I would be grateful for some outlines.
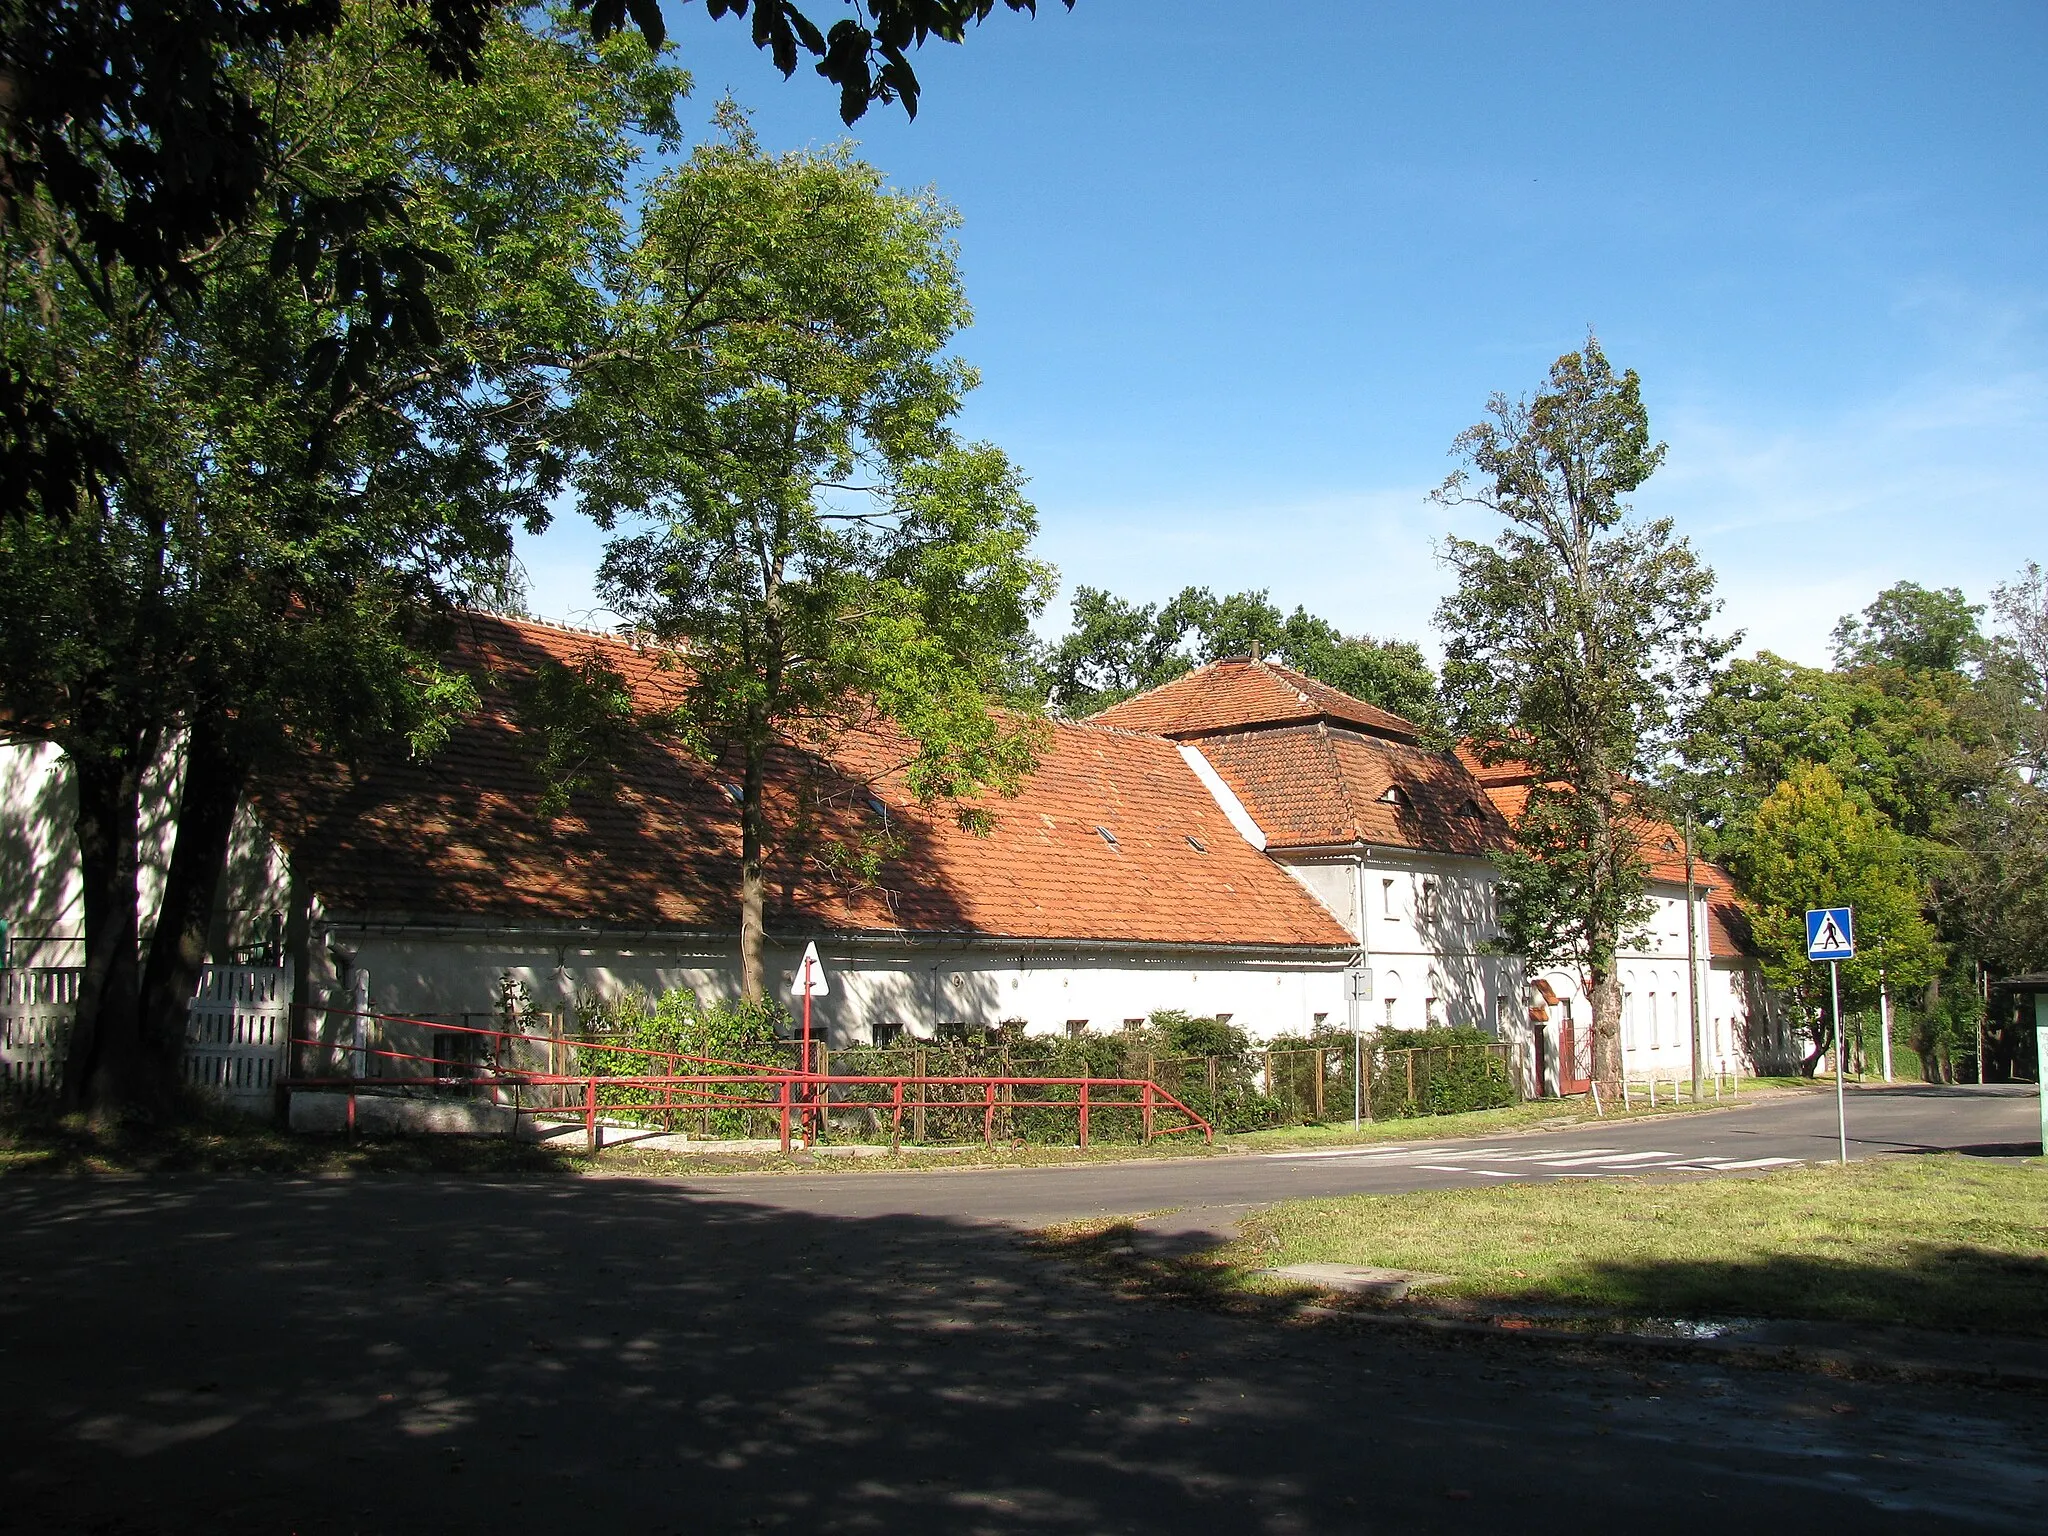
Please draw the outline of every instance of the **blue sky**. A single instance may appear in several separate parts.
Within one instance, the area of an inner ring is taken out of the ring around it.
[[[934,185],[963,212],[960,249],[977,321],[958,347],[984,374],[963,427],[1004,447],[1031,475],[1046,556],[1066,583],[1044,627],[1056,632],[1079,582],[1154,601],[1192,583],[1226,591],[1258,586],[1355,630],[1424,641],[1445,581],[1432,547],[1446,532],[1489,537],[1484,513],[1430,507],[1451,440],[1497,391],[1524,392],[1593,325],[1616,364],[1637,368],[1668,465],[1635,499],[1640,512],[1672,516],[1720,574],[1726,626],[1803,660],[1824,661],[1833,621],[1902,577],[1983,594],[2030,558],[2048,562],[2048,12],[2043,4],[1376,3],[1372,0],[1081,0],[1071,15],[1047,0],[1037,21],[999,13],[961,48],[925,49],[920,118],[874,108],[851,134],[898,185]],[[784,83],[735,26],[671,4],[669,24],[698,85],[686,117],[700,123],[728,87],[774,149],[840,139],[832,89],[806,71]],[[585,619],[599,537],[572,513],[523,551],[540,614]]]

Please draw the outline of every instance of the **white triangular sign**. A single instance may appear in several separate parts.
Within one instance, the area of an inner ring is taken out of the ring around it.
[[[798,998],[808,995],[815,997],[829,995],[829,982],[815,943],[810,942],[793,975],[790,996]]]
[[[1847,948],[1847,943],[1835,921],[1834,916],[1830,912],[1823,919],[1813,947],[1821,951],[1832,951]]]

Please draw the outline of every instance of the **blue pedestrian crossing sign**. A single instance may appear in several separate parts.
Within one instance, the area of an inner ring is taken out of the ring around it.
[[[1845,906],[1835,908],[1811,909],[1806,912],[1807,952],[1810,961],[1836,961],[1854,958],[1852,908]]]

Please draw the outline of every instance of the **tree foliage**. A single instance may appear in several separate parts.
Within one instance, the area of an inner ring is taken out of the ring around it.
[[[1040,662],[1043,690],[1053,708],[1067,717],[1080,717],[1167,682],[1200,665],[1233,656],[1263,655],[1429,728],[1439,723],[1435,674],[1413,642],[1344,635],[1337,627],[1299,607],[1285,617],[1263,589],[1218,597],[1206,588],[1189,587],[1163,605],[1140,605],[1084,585],[1075,591],[1071,632],[1047,648]]]
[[[1829,767],[1802,763],[1758,807],[1746,855],[1744,881],[1764,978],[1792,1004],[1814,1043],[1808,1067],[1828,1048],[1832,1028],[1827,967],[1807,961],[1805,913],[1812,908],[1848,905],[1853,908],[1857,955],[1840,965],[1845,1007],[1876,995],[1881,980],[1900,993],[1921,986],[1938,974],[1941,956],[1933,929],[1921,911],[1926,887],[1912,864],[1904,839],[1877,814],[1855,803]]]
[[[1031,765],[1038,734],[1029,717],[998,712],[1052,573],[1028,554],[1036,520],[1017,471],[996,447],[960,442],[949,425],[976,376],[945,348],[969,316],[950,237],[956,215],[933,195],[895,192],[845,148],[772,156],[760,150],[742,114],[726,104],[723,140],[703,146],[649,192],[640,240],[613,278],[623,300],[609,364],[595,371],[578,427],[590,458],[577,477],[585,508],[620,533],[604,556],[601,585],[615,607],[682,647],[679,718],[708,753],[734,755],[740,776],[742,972],[749,997],[763,989],[763,864],[772,834],[763,804],[767,756],[778,740],[824,738],[871,718],[893,721],[915,746],[905,767],[912,792],[929,801],[1013,789]]]
[[[1486,420],[1460,434],[1452,450],[1464,463],[1434,495],[1444,505],[1478,504],[1507,524],[1492,544],[1448,538],[1442,555],[1459,582],[1436,615],[1447,642],[1443,684],[1455,727],[1490,762],[1519,761],[1534,769],[1535,786],[1502,866],[1499,913],[1510,944],[1532,963],[1570,965],[1582,974],[1593,1005],[1596,1080],[1611,1092],[1620,1077],[1618,945],[1647,913],[1647,880],[1629,802],[1662,758],[1728,645],[1707,638],[1714,578],[1668,521],[1632,522],[1625,499],[1661,465],[1665,447],[1653,443],[1636,373],[1616,374],[1594,338],[1557,360],[1543,388],[1519,401],[1495,395]]]
[[[543,522],[563,471],[552,428],[605,299],[592,285],[593,252],[623,236],[621,200],[640,134],[671,135],[678,77],[633,38],[595,44],[577,23],[491,25],[476,84],[445,80],[397,34],[405,19],[368,4],[351,7],[327,36],[261,58],[274,129],[308,185],[404,180],[430,304],[412,315],[363,263],[278,261],[287,215],[256,218],[188,267],[194,302],[171,307],[123,266],[84,272],[63,250],[83,236],[54,203],[19,205],[9,229],[4,319],[9,358],[53,393],[83,403],[120,449],[89,495],[72,488],[0,524],[0,575],[16,593],[18,621],[1,635],[0,707],[14,730],[58,741],[79,778],[79,839],[87,850],[88,990],[66,1077],[69,1092],[103,1104],[164,1100],[235,812],[250,773],[285,748],[340,750],[402,732],[428,750],[474,694],[439,668],[431,614],[509,560],[512,526]],[[176,846],[144,976],[132,980],[140,770],[175,733],[185,739]],[[354,312],[365,302],[388,309],[374,353],[349,351]]]

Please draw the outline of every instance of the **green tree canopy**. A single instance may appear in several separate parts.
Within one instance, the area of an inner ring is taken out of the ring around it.
[[[1478,504],[1507,524],[1492,544],[1448,538],[1443,556],[1459,582],[1436,615],[1446,639],[1444,686],[1454,725],[1488,761],[1522,761],[1535,768],[1536,785],[1503,862],[1498,910],[1509,941],[1531,962],[1569,965],[1583,976],[1593,1007],[1595,1077],[1604,1091],[1618,1092],[1621,1070],[1617,946],[1647,915],[1647,878],[1628,802],[1664,754],[1728,644],[1707,638],[1714,578],[1668,521],[1631,522],[1625,499],[1661,465],[1665,449],[1653,443],[1636,373],[1616,374],[1595,339],[1557,360],[1544,386],[1524,400],[1495,395],[1486,420],[1459,435],[1452,451],[1465,462],[1434,495],[1444,505]]]
[[[1413,642],[1345,635],[1334,625],[1299,607],[1285,616],[1263,589],[1218,597],[1209,589],[1190,586],[1163,605],[1139,605],[1085,585],[1073,597],[1073,629],[1045,651],[1040,664],[1044,690],[1055,710],[1073,718],[1095,713],[1122,699],[1173,680],[1194,667],[1232,656],[1263,655],[1431,729],[1440,723],[1435,673]]]
[[[647,200],[640,241],[613,279],[623,298],[612,362],[594,372],[579,424],[590,459],[577,475],[585,509],[621,533],[608,548],[600,578],[610,602],[686,649],[678,723],[707,751],[738,759],[742,837],[741,964],[747,996],[764,989],[764,860],[774,834],[763,803],[767,757],[777,739],[822,737],[874,716],[896,723],[914,744],[908,782],[927,800],[1013,788],[1031,765],[1038,732],[1030,717],[1000,711],[1053,573],[1028,553],[1036,522],[1018,472],[995,447],[959,442],[950,425],[975,374],[945,349],[969,316],[950,235],[957,216],[933,194],[896,192],[845,148],[772,156],[761,151],[743,115],[728,103],[719,114],[726,134],[657,182]]]
[[[1902,581],[1882,592],[1860,615],[1843,617],[1832,632],[1836,665],[1841,669],[1891,667],[1913,672],[1963,672],[1981,657],[1983,642],[1977,619],[1985,612],[1983,605],[1969,605],[1959,588],[1928,589],[1910,581]]]
[[[60,210],[39,204],[9,226],[4,319],[10,356],[117,432],[120,450],[94,496],[74,492],[0,524],[0,577],[17,589],[17,622],[0,631],[0,707],[12,730],[56,740],[76,772],[86,877],[87,979],[65,1084],[79,1101],[115,1108],[164,1104],[236,808],[250,773],[269,756],[315,744],[334,750],[408,731],[423,750],[470,690],[438,669],[430,614],[505,567],[514,524],[541,522],[563,471],[552,427],[606,300],[592,280],[599,251],[623,236],[622,198],[640,134],[672,135],[671,100],[683,82],[633,38],[595,45],[579,23],[493,24],[476,84],[445,81],[397,36],[405,17],[362,4],[325,37],[265,58],[276,128],[308,185],[402,180],[412,187],[409,242],[426,295],[417,307],[380,285],[376,264],[303,260],[285,212],[242,229],[188,269],[197,300],[166,307],[123,267],[83,274],[43,236],[64,226]],[[140,777],[174,733],[184,738],[176,843],[147,967],[134,976]],[[377,348],[350,350],[353,312],[366,302],[386,309]]]
[[[1807,961],[1805,913],[1814,908],[1849,904],[1853,909],[1857,956],[1840,967],[1846,1002],[1875,996],[1881,980],[1898,992],[1923,985],[1939,972],[1941,957],[1933,929],[1923,914],[1926,886],[1915,870],[1903,839],[1877,814],[1857,804],[1828,767],[1802,763],[1758,806],[1744,878],[1765,979],[1792,1003],[1812,1042],[1809,1070],[1829,1045],[1832,1030],[1827,966]]]

